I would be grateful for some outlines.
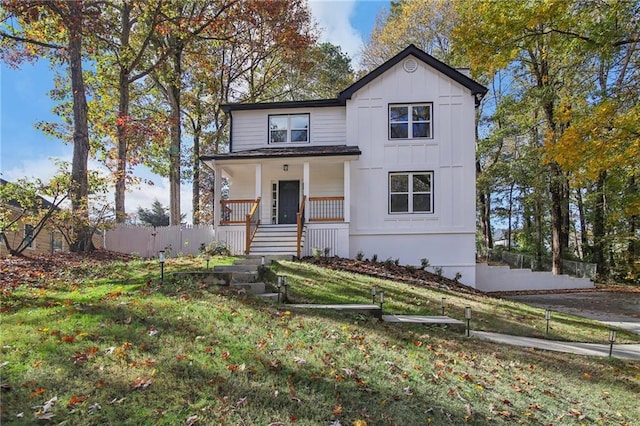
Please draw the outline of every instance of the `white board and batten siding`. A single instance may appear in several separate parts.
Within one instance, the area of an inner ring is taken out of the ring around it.
[[[243,111],[234,111],[232,132],[233,152],[270,147],[284,147],[319,145],[346,145],[346,120],[344,107],[320,107],[311,109],[307,108],[295,108]],[[309,130],[310,142],[299,144],[290,143],[268,145],[268,116],[278,114],[310,114]]]
[[[462,283],[475,285],[475,108],[474,98],[468,89],[418,60],[418,68],[413,72],[404,71],[402,61],[357,91],[347,103],[347,140],[358,145],[362,152],[360,158],[351,164],[352,206],[349,252],[351,258],[361,251],[369,258],[375,253],[380,260],[399,258],[402,264],[419,265],[422,258],[428,259],[431,265],[442,267],[445,275],[452,277],[457,273],[462,273]],[[390,172],[414,172],[419,171],[433,172],[433,214],[389,214],[388,181]],[[389,135],[389,104],[432,103],[433,137],[428,139],[390,140]]]
[[[161,227],[155,227],[121,224],[105,232],[105,249],[121,253],[134,254],[146,258],[156,258],[160,250],[165,250],[165,256],[170,257],[181,255],[199,255],[201,244],[208,246],[215,238],[213,225],[181,225]]]

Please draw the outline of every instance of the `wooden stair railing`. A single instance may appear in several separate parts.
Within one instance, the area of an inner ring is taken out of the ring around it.
[[[260,211],[259,207],[260,205],[261,197],[258,197],[255,201],[251,210],[250,213],[246,215],[246,238],[245,255],[250,253],[251,244],[260,223]]]
[[[296,219],[297,219],[297,242],[296,246],[297,250],[297,257],[300,258],[301,256],[301,245],[302,233],[304,225],[304,213],[306,202],[306,194],[302,199]]]

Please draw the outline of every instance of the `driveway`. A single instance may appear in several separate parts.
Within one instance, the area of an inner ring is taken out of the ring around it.
[[[504,296],[508,299],[517,301],[541,308],[584,317],[602,322],[612,326],[627,329],[640,334],[640,292],[577,292],[575,293],[547,294]]]

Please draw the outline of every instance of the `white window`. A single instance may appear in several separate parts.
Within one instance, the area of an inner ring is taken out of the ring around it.
[[[432,103],[423,103],[419,104],[389,105],[389,139],[407,139],[432,138]]]
[[[309,114],[299,114],[295,115],[269,115],[269,143],[304,143],[309,142]]]
[[[29,224],[25,224],[24,227],[24,238],[28,248],[35,248],[34,232],[34,228],[33,226]]]
[[[433,172],[395,172],[389,174],[389,213],[395,214],[400,213],[433,213]]]

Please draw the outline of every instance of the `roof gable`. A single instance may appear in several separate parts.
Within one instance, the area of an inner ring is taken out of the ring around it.
[[[354,93],[406,58],[411,55],[470,90],[472,95],[476,98],[476,107],[484,95],[487,93],[488,89],[455,69],[442,62],[411,44],[406,48],[380,66],[369,73],[344,90],[334,99],[276,102],[252,103],[234,103],[222,105],[221,108],[227,113],[236,110],[250,110],[280,108],[318,107],[341,106],[346,105],[346,101],[351,98]]]
[[[413,56],[436,70],[469,89],[476,98],[476,105],[488,91],[487,88],[468,77],[457,70],[442,62],[411,44],[406,48],[390,59],[341,92],[337,98],[346,103],[346,99],[351,99],[352,95],[360,89],[396,65],[409,56]]]

